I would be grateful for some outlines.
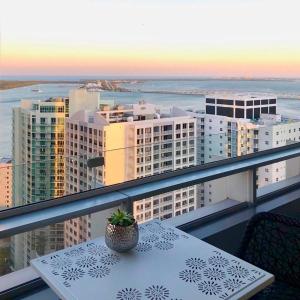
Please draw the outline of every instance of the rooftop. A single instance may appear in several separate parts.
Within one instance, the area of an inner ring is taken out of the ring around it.
[[[129,105],[110,105],[106,104],[100,105],[100,109],[96,111],[92,111],[82,110],[75,113],[70,119],[71,121],[76,120],[98,124],[110,123],[139,122],[150,122],[154,120],[158,123],[162,123],[172,121],[176,118],[176,120],[191,118],[192,120],[192,116],[182,110],[173,107],[169,113],[160,113],[160,110],[155,105],[142,101],[137,104]]]
[[[206,95],[206,98],[215,99],[234,100],[238,100],[243,101],[252,100],[271,99],[277,99],[277,96],[273,94],[263,93],[214,93],[212,94]]]

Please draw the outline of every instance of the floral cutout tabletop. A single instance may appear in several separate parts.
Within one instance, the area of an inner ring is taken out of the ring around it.
[[[91,300],[95,299],[138,300],[176,300],[211,299],[245,299],[258,292],[271,283],[274,279],[273,275],[231,255],[223,251],[162,222],[155,220],[139,226],[140,238],[136,248],[126,253],[118,253],[107,248],[103,237],[78,245],[32,260],[31,263],[43,279],[61,299]]]

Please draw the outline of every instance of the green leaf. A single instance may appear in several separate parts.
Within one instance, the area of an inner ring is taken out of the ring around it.
[[[108,218],[108,222],[113,225],[120,226],[129,226],[135,223],[135,220],[132,215],[126,212],[119,209],[111,215],[112,216]]]

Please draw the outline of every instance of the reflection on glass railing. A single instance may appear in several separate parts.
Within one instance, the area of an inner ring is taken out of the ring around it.
[[[6,238],[4,239],[0,239],[0,276],[1,276],[10,272],[11,270],[11,262],[12,262],[10,249],[11,243],[11,238]]]
[[[31,259],[45,255],[56,251],[104,235],[107,222],[107,218],[118,208],[112,208],[95,213],[68,220],[64,222],[54,224],[23,233],[18,234],[5,239],[0,239],[0,276],[10,272],[22,269],[30,265]]]
[[[204,185],[193,185],[187,187],[168,192],[141,200],[135,201],[131,204],[125,203],[119,206],[97,212],[68,220],[12,236],[8,238],[0,240],[0,254],[2,253],[0,264],[1,275],[27,267],[32,259],[96,238],[104,235],[108,217],[119,208],[131,213],[139,224],[155,219],[163,220],[189,213],[202,208],[200,196],[203,194]],[[227,197],[226,191],[224,192],[222,200]]]
[[[258,168],[257,173],[256,183],[257,187],[257,193],[258,197],[264,196],[277,190],[285,188],[291,186],[300,182],[300,157],[294,158],[278,162]]]
[[[30,265],[30,261],[35,258],[57,251],[78,243],[81,241],[87,241],[92,237],[94,238],[103,234],[106,222],[105,210],[101,214],[102,214],[104,222],[100,227],[100,222],[97,222],[97,227],[93,227],[93,235],[92,230],[91,223],[95,218],[94,214],[89,215],[59,223],[54,224],[12,236],[6,239],[0,240],[0,253],[3,253],[3,259],[0,265],[1,276],[2,275],[22,269]],[[100,213],[97,214],[100,217]],[[94,233],[95,229],[97,233]]]

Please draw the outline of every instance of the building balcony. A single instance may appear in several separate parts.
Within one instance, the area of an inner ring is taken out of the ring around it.
[[[218,161],[202,166],[196,166],[131,181],[111,186],[100,188],[63,197],[14,208],[0,212],[0,230],[2,241],[8,240],[11,236],[27,232],[82,216],[103,213],[103,217],[110,213],[118,207],[132,209],[133,202],[160,195],[199,184],[210,184],[213,191],[217,191],[218,197],[215,201],[204,207],[199,206],[193,211],[171,218],[163,221],[176,227],[195,237],[203,240],[231,254],[236,255],[248,221],[256,214],[262,212],[273,212],[300,219],[300,143],[256,153],[241,157]],[[0,299],[44,299],[55,300],[59,299],[55,294],[30,266],[0,277]],[[280,162],[286,161],[287,178],[283,181],[258,188],[256,186],[256,176],[259,168]],[[197,195],[194,202],[200,202],[201,195]],[[171,208],[162,213],[173,212]]]

